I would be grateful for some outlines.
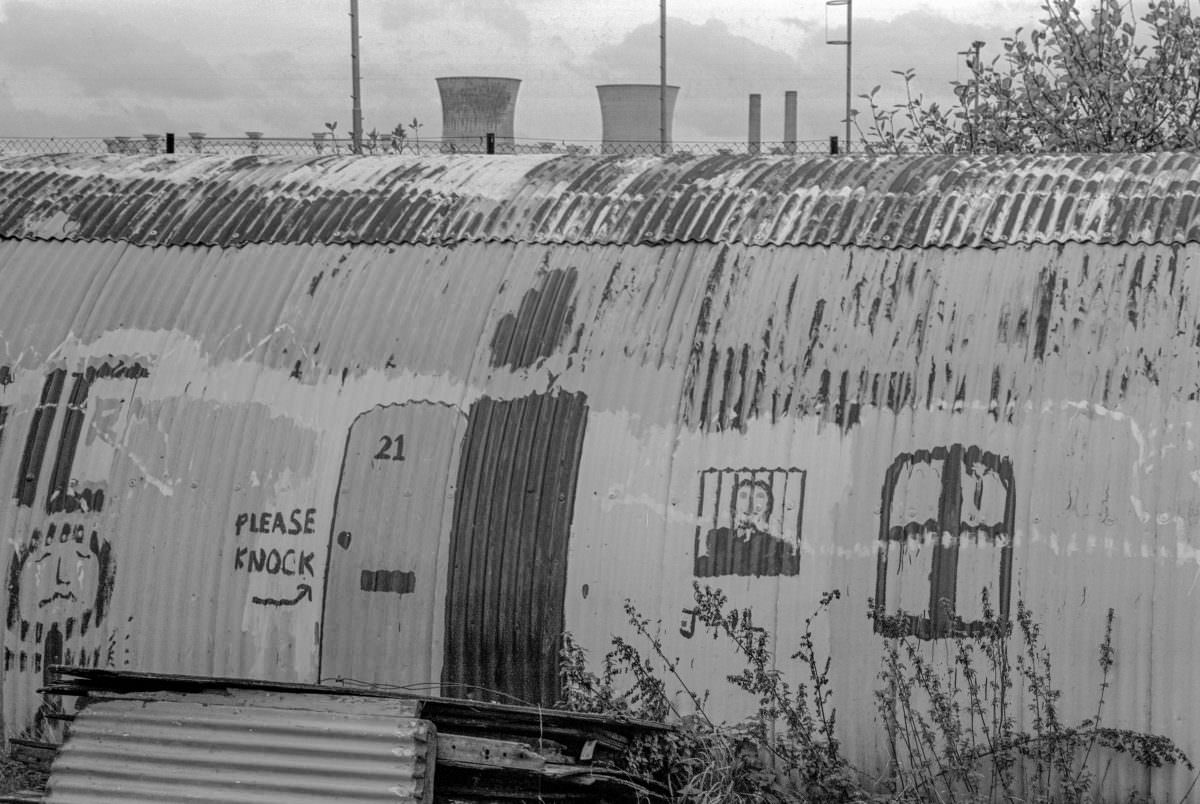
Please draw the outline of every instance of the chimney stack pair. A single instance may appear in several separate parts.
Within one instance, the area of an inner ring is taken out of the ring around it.
[[[762,135],[762,101],[761,94],[755,93],[749,95],[748,150],[752,155],[761,153]],[[796,154],[797,130],[797,92],[788,90],[785,94],[785,102],[783,144],[784,152],[788,154]]]

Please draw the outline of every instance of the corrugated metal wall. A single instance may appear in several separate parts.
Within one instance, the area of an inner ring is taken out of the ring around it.
[[[1028,604],[1042,621],[1072,720],[1092,714],[1100,678],[1095,656],[1108,607],[1115,607],[1117,664],[1106,724],[1163,732],[1200,757],[1200,729],[1184,707],[1200,645],[1190,606],[1200,565],[1200,457],[1194,439],[1200,381],[1200,252],[1192,203],[1200,162],[1187,155],[962,160],[431,160],[188,161],[10,160],[1,163],[0,262],[0,479],[7,587],[3,708],[7,736],[44,728],[35,691],[46,655],[149,671],[304,680],[343,680],[547,703],[556,691],[554,651],[564,625],[599,659],[612,633],[628,633],[622,601],[661,621],[663,645],[723,719],[741,716],[753,702],[725,691],[737,660],[695,629],[691,583],[718,585],[780,637],[780,656],[791,655],[804,619],[827,589],[844,593],[815,635],[834,655],[839,722],[852,757],[870,767],[889,755],[872,697],[884,638],[867,618],[869,598],[935,636],[976,622],[980,589]],[[1105,783],[1178,798],[1189,781],[1165,771],[1145,778],[1118,764]],[[954,599],[954,618],[928,611],[936,597]],[[962,538],[943,546],[928,538],[948,527]],[[235,195],[225,207],[196,200]]]
[[[459,491],[451,546],[443,687],[447,695],[491,700],[496,696],[550,706],[560,699],[557,665],[545,659],[560,653],[564,626],[563,610],[570,529],[588,410],[584,393],[551,395],[536,394],[504,402],[483,398],[472,406],[459,473]]]

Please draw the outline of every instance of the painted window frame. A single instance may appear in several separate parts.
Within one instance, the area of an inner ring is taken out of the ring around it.
[[[888,637],[911,635],[924,640],[983,636],[990,626],[986,620],[964,621],[957,613],[957,582],[960,539],[966,531],[1000,546],[998,577],[999,601],[991,601],[997,610],[993,625],[1005,629],[1009,627],[1011,591],[1013,538],[1015,517],[1015,483],[1011,459],[977,447],[955,444],[899,454],[887,470],[881,492],[880,522],[877,549],[877,573],[872,615],[873,631]],[[889,613],[887,604],[889,544],[907,540],[913,527],[922,523],[892,524],[891,519],[896,486],[903,472],[920,463],[932,463],[942,461],[940,492],[930,578],[927,614]],[[965,466],[981,464],[995,474],[1005,492],[1003,521],[991,525],[972,526],[962,520],[962,479]]]

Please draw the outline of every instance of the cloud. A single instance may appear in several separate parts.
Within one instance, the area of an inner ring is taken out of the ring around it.
[[[6,19],[0,26],[0,59],[15,73],[52,74],[81,91],[84,96],[94,98],[121,91],[143,98],[181,98],[203,100],[227,97],[231,88],[219,72],[208,62],[178,42],[150,36],[113,16],[84,9],[51,9],[28,2],[9,2],[5,7]]]
[[[968,49],[974,40],[983,40],[985,44],[982,54],[985,60],[1000,52],[1000,39],[1013,33],[1011,27],[954,21],[926,9],[901,14],[890,21],[870,20],[856,21],[854,30],[856,69],[855,95],[866,93],[877,83],[883,86],[883,92],[899,93],[903,85],[902,79],[892,74],[892,70],[914,69],[917,76],[916,87],[929,96],[948,101],[954,98],[950,85],[951,81],[969,78],[964,58],[959,52]]]
[[[799,138],[812,140],[816,148],[831,135],[844,136],[845,100],[845,47],[827,45],[825,27],[793,17],[779,20],[793,32],[773,46],[733,31],[726,23],[715,19],[697,23],[672,18],[668,22],[668,81],[681,87],[674,120],[675,140],[746,140],[749,94],[762,95],[763,139],[768,142],[782,140],[783,93],[797,90],[799,103]],[[882,83],[881,97],[887,105],[900,100],[904,83],[890,71],[915,68],[918,89],[944,103],[954,100],[949,81],[966,78],[961,57],[955,53],[979,38],[998,50],[1000,37],[1012,33],[1010,28],[953,21],[926,8],[899,14],[890,20],[856,19],[854,33],[853,106],[866,108],[857,96]],[[593,83],[617,82],[658,83],[659,25],[645,24],[633,29],[618,43],[598,48],[587,57],[570,65],[577,76],[593,78]],[[845,34],[831,27],[828,37],[838,39]]]
[[[529,44],[533,28],[528,17],[514,0],[445,0],[439,3],[431,3],[426,0],[391,0],[379,7],[379,22],[385,30],[410,30],[412,26],[434,23],[454,27],[468,20],[484,24],[486,28],[503,34],[512,41],[519,44]]]
[[[10,88],[0,100],[0,134],[107,136],[164,130],[238,136],[246,130],[306,138],[326,121],[337,120],[339,133],[350,129],[348,26],[345,3],[315,0],[206,0],[205,4],[133,0],[0,0],[0,69]],[[534,140],[599,140],[601,127],[596,83],[658,81],[658,8],[641,0],[447,0],[390,0],[361,4],[363,102],[366,131],[420,118],[423,138],[441,134],[436,76],[474,74],[522,78],[516,118],[516,136]],[[715,0],[673,2],[679,13],[668,22],[669,81],[682,86],[674,122],[676,140],[745,140],[748,94],[762,94],[764,139],[781,139],[784,91],[797,90],[800,102],[800,138],[818,141],[843,131],[845,48],[826,46],[822,6],[810,20],[794,3],[772,2],[738,11]],[[985,59],[1020,21],[999,28],[919,9],[890,14],[887,19],[855,16],[854,94],[883,83],[886,103],[898,98],[904,84],[889,71],[915,67],[919,90],[952,101],[948,81],[965,77],[958,51],[975,39],[986,40]],[[1033,0],[990,0],[996,9],[1026,5]]]
[[[672,83],[682,83],[685,78],[692,78],[695,85],[707,87],[741,83],[755,73],[771,73],[794,68],[794,61],[785,54],[759,44],[748,38],[731,33],[726,24],[717,20],[697,24],[670,18],[667,23],[668,65],[669,77]],[[657,81],[659,72],[659,28],[657,24],[647,24],[635,28],[617,45],[600,48],[593,52],[585,67],[607,82]]]
[[[746,96],[759,87],[774,84],[796,73],[797,63],[791,56],[732,33],[722,21],[712,20],[698,24],[670,18],[667,25],[668,61],[668,82],[681,87],[674,122],[676,141],[744,135]],[[653,23],[634,28],[619,44],[596,49],[586,61],[576,67],[576,72],[591,75],[596,83],[657,83],[659,79],[659,27]]]
[[[806,33],[816,28],[817,23],[813,21],[793,16],[777,18],[779,22],[786,27],[794,28]]]
[[[245,130],[262,130],[273,136],[306,137],[326,120],[340,120],[340,131],[349,128],[348,30],[331,30],[331,22],[346,23],[345,11],[294,12],[284,21],[267,6],[211,0],[204,6],[131,0],[105,0],[103,5],[81,0],[18,1],[5,3],[0,25],[0,64],[8,83],[0,120],[0,134],[19,136],[137,136],[143,132],[205,131],[211,136],[241,136]],[[179,45],[175,32],[188,43]]]
[[[92,102],[74,104],[68,111],[48,111],[15,98],[8,81],[0,82],[0,119],[7,122],[2,134],[18,137],[38,137],[53,136],[63,138],[83,137],[96,138],[118,134],[135,136],[144,132],[161,132],[169,129],[169,119],[162,110],[151,106]]]

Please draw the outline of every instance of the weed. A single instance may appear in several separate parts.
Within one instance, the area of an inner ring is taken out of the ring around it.
[[[819,609],[807,619],[799,650],[793,656],[808,668],[806,680],[793,688],[776,668],[770,632],[754,623],[752,610],[729,608],[723,592],[694,584],[697,620],[714,636],[729,640],[745,663],[742,673],[728,677],[730,683],[757,698],[759,708],[753,716],[735,725],[714,723],[704,710],[709,694],[694,691],[680,673],[678,660],[669,658],[658,635],[658,624],[642,616],[629,600],[625,602],[626,618],[652,651],[649,659],[627,640],[613,636],[613,648],[602,658],[600,676],[587,669],[586,656],[570,636],[565,636],[561,667],[565,708],[645,718],[678,725],[675,733],[638,746],[627,759],[626,769],[649,773],[664,781],[675,800],[708,804],[751,802],[845,802],[865,799],[853,770],[842,756],[834,732],[836,713],[831,704],[830,660],[818,658],[811,632],[812,623],[841,593],[823,595]],[[663,673],[689,698],[695,714],[680,714],[669,695]]]
[[[1097,656],[1102,676],[1094,715],[1071,727],[1062,720],[1061,691],[1054,685],[1050,654],[1031,611],[1018,600],[1015,625],[997,616],[984,593],[982,621],[937,644],[946,648],[943,659],[935,660],[928,641],[905,629],[911,618],[889,616],[883,624],[883,656],[875,702],[891,746],[888,802],[1056,802],[1082,804],[1103,780],[1093,777],[1099,751],[1123,754],[1147,768],[1193,764],[1169,738],[1103,725],[1104,708],[1116,655],[1113,646],[1114,611],[1109,610]],[[660,623],[648,620],[627,599],[624,614],[650,653],[615,635],[596,675],[588,666],[586,655],[568,633],[561,657],[564,708],[648,719],[677,725],[672,733],[635,744],[622,760],[624,768],[663,781],[675,801],[704,803],[795,802],[829,803],[880,800],[874,784],[845,759],[835,732],[836,719],[830,675],[832,658],[819,656],[812,633],[813,623],[841,597],[837,590],[824,594],[816,611],[805,620],[798,651],[790,655],[801,667],[801,677],[791,682],[776,668],[772,634],[755,623],[751,609],[731,608],[723,591],[693,584],[697,622],[712,636],[730,643],[745,666],[727,681],[757,699],[754,715],[737,724],[714,723],[704,710],[709,694],[691,688],[659,638]],[[686,716],[677,709],[667,688],[679,689],[692,703]],[[868,600],[869,617],[882,617]]]
[[[27,789],[39,790],[44,788],[48,777],[48,771],[43,767],[17,758],[0,751],[0,795],[8,794]]]
[[[1061,691],[1054,685],[1051,656],[1031,611],[1021,600],[1017,603],[1015,645],[1011,625],[997,617],[984,591],[982,627],[968,636],[958,636],[949,642],[947,661],[937,662],[913,634],[893,633],[885,645],[877,703],[892,748],[892,800],[904,802],[950,802],[1015,801],[1079,803],[1087,800],[1096,783],[1091,764],[1100,749],[1124,754],[1149,769],[1177,763],[1192,769],[1192,763],[1172,741],[1161,736],[1103,726],[1102,716],[1115,656],[1112,641],[1114,610],[1108,610],[1098,658],[1102,676],[1094,715],[1070,727],[1061,718]],[[1021,728],[1013,702],[1019,695],[1027,711],[1027,727]]]

